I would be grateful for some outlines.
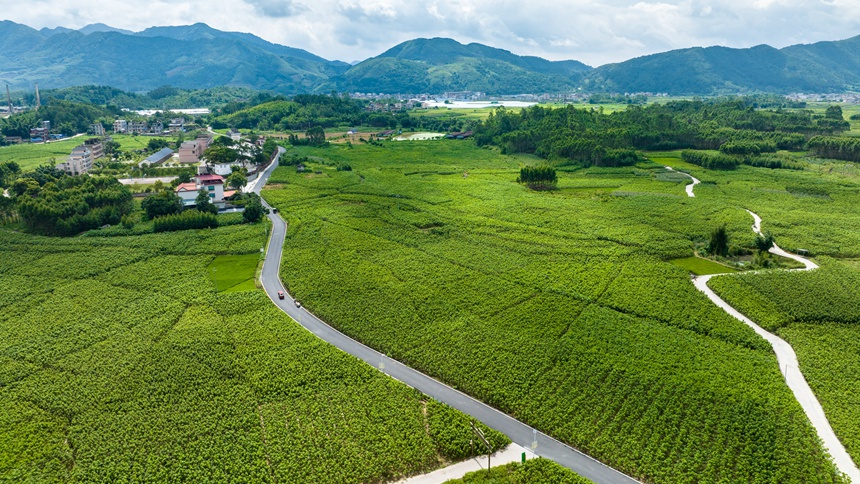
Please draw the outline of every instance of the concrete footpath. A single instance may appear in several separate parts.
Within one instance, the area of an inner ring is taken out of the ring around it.
[[[484,456],[476,457],[423,475],[415,476],[396,482],[395,484],[439,484],[449,480],[461,478],[467,473],[487,469],[487,458],[485,454]],[[490,464],[495,467],[514,462],[520,462],[524,451],[527,459],[533,459],[535,455],[532,451],[516,444],[512,444],[507,447],[493,454],[490,459]]]
[[[801,406],[839,471],[846,475],[852,483],[860,483],[860,472],[833,430],[820,403],[811,389],[800,369],[796,355],[791,345],[775,334],[769,332],[738,311],[715,293],[708,285],[708,281],[715,277],[742,277],[737,274],[715,274],[696,277],[693,282],[697,289],[704,293],[711,301],[731,316],[750,327],[771,345],[777,358],[778,363],[787,385]],[[819,267],[810,260],[783,250],[774,244],[769,252],[779,256],[790,258],[804,264],[804,268],[794,270],[805,271],[814,270]],[[752,229],[757,235],[762,235],[761,227],[762,219],[756,214],[748,210],[754,221]]]

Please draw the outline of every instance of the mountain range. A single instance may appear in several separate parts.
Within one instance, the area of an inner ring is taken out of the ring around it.
[[[60,27],[39,30],[9,21],[0,21],[0,80],[14,89],[32,89],[34,82],[45,88],[95,84],[111,86],[129,91],[146,91],[165,85],[187,88],[235,86],[291,94],[306,92],[354,91],[382,93],[439,93],[453,91],[477,91],[493,94],[560,92],[580,89],[589,92],[651,92],[678,95],[704,95],[755,92],[839,92],[860,90],[860,37],[777,49],[766,45],[743,49],[716,47],[680,49],[593,68],[575,60],[550,61],[475,43],[465,45],[451,39],[438,38],[410,40],[354,65],[325,59],[305,50],[272,43],[252,34],[217,30],[201,23],[187,26],[153,27],[136,33],[96,23],[77,30]]]

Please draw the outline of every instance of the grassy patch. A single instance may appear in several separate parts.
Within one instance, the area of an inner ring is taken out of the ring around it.
[[[46,163],[52,162],[52,158],[54,164],[62,162],[68,157],[72,149],[84,141],[83,137],[56,142],[48,143],[31,144],[27,143],[0,147],[0,162],[11,161],[16,161],[24,172]]]
[[[217,256],[208,266],[209,276],[219,292],[247,290],[255,288],[254,279],[256,269],[260,259],[260,254],[254,252],[253,254],[231,255],[227,255]]]
[[[690,272],[697,275],[707,275],[738,272],[733,268],[725,266],[714,261],[697,257],[686,257],[688,258],[674,259],[669,261],[669,262]]]

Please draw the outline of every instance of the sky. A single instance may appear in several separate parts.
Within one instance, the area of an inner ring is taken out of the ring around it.
[[[10,20],[36,28],[61,26],[76,29],[94,22],[138,32],[148,26],[185,25],[202,22],[220,30],[249,32],[275,43],[301,48],[331,60],[359,61],[379,54],[401,42],[420,37],[449,37],[464,43],[476,42],[504,49],[520,55],[534,55],[553,60],[575,59],[595,67],[600,65],[679,48],[718,45],[742,48],[766,43],[775,47],[829,40],[839,40],[860,35],[860,0],[605,0],[601,2],[582,0],[251,0],[150,0],[144,3],[109,0],[0,0],[0,19]]]

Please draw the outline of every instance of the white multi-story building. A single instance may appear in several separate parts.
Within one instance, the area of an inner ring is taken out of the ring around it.
[[[119,119],[114,121],[113,125],[113,129],[115,133],[126,133],[128,130],[128,121],[126,120]]]
[[[92,157],[92,152],[87,145],[79,145],[73,149],[66,162],[58,164],[57,168],[65,172],[70,175],[79,175],[87,173],[92,167],[93,158]]]
[[[132,122],[128,123],[128,132],[133,133],[140,134],[146,134],[149,128],[148,125],[144,120],[140,122]]]
[[[85,141],[84,146],[90,149],[91,153],[91,157],[93,161],[104,157],[104,149],[102,141],[98,138],[91,138]]]

